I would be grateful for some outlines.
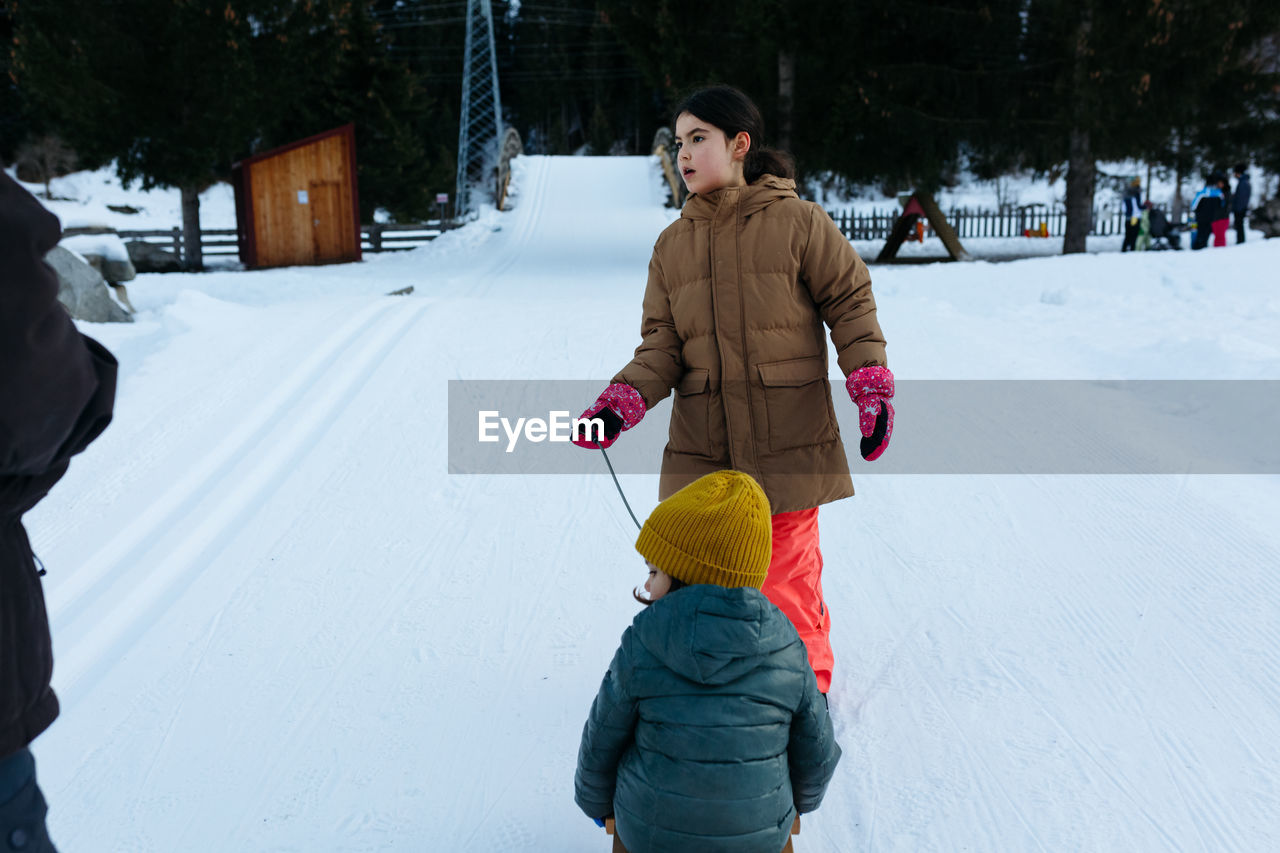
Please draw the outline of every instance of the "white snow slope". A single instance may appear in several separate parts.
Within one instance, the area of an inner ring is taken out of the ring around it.
[[[84,326],[121,357],[116,421],[26,521],[45,566],[63,716],[34,744],[54,838],[65,851],[604,851],[610,842],[571,802],[580,727],[620,635],[637,609],[629,591],[644,578],[631,524],[604,469],[596,476],[449,476],[446,458],[447,379],[597,379],[603,384],[635,346],[647,260],[654,238],[674,214],[662,208],[656,166],[649,158],[525,158],[517,163],[517,205],[412,253],[322,268],[139,277],[129,288],[141,315],[133,326]],[[805,818],[797,851],[1258,851],[1280,849],[1280,478],[1273,476],[883,476],[853,455],[857,497],[822,508],[821,523],[837,665],[831,705],[844,757],[821,811]],[[1280,241],[1195,253],[1110,254],[872,270],[892,365],[900,378],[1280,379]],[[656,502],[656,477],[622,478],[642,518]],[[548,410],[586,405],[577,400],[547,400]],[[410,298],[381,295],[413,284]],[[638,429],[666,429],[655,415]]]

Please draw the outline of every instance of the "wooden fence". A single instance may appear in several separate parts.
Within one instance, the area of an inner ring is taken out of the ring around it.
[[[370,252],[405,251],[425,245],[446,231],[459,226],[447,220],[435,220],[421,223],[361,225],[363,251]]]
[[[1066,215],[1065,209],[1057,208],[1030,207],[1008,209],[999,211],[955,209],[946,212],[946,217],[959,238],[1010,237],[1023,237],[1026,230],[1036,231],[1045,222],[1049,237],[1061,237],[1065,235]],[[845,236],[851,240],[886,240],[900,214],[898,210],[877,210],[865,214],[845,211],[827,211]],[[1094,236],[1122,235],[1124,231],[1124,215],[1122,210],[1100,212],[1095,208],[1089,235]]]
[[[173,254],[180,262],[183,257],[182,240],[182,229],[177,226],[171,229],[143,230],[123,230],[118,232],[119,237],[125,241],[139,240],[153,244]],[[202,254],[207,257],[216,256],[238,255],[237,229],[201,229],[201,242]]]
[[[425,245],[445,231],[458,226],[448,221],[433,220],[421,223],[361,225],[362,252],[376,252],[405,251]],[[182,228],[175,227],[171,229],[147,230],[126,230],[118,232],[121,239],[126,241],[141,240],[155,245],[175,255],[180,261],[184,256],[182,246]],[[201,248],[204,258],[239,256],[237,229],[201,229]]]

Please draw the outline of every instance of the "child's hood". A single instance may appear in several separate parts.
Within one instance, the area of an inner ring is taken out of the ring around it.
[[[765,174],[750,185],[739,187],[724,187],[705,194],[693,194],[686,201],[681,211],[681,217],[689,219],[714,219],[723,201],[727,201],[730,193],[739,194],[738,203],[740,216],[748,216],[779,200],[797,198],[794,180]]]
[[[755,588],[727,588],[711,585],[694,585],[670,593],[637,616],[633,624],[634,635],[660,662],[681,676],[703,684],[724,684],[739,678],[758,666],[763,659],[800,640],[786,617]]]

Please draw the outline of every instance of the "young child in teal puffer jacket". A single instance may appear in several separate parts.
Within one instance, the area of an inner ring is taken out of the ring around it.
[[[618,836],[630,853],[737,851],[744,853],[778,853],[786,843],[795,815],[817,809],[840,757],[827,709],[799,636],[788,618],[759,591],[771,560],[771,511],[763,490],[751,477],[736,471],[721,471],[702,477],[658,505],[642,529],[635,546],[650,567],[650,605],[626,631],[594,702],[582,735],[575,781],[575,800],[590,818],[615,817]]]

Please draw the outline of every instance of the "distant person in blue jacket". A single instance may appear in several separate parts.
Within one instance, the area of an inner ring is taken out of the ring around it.
[[[30,744],[59,715],[58,701],[50,686],[53,663],[52,647],[39,567],[22,524],[22,518],[66,472],[71,457],[80,452],[107,427],[113,410],[117,361],[99,343],[79,333],[57,297],[60,284],[43,257],[59,242],[61,231],[57,218],[7,175],[0,172],[0,850],[27,853],[51,853],[55,850],[46,828],[47,806],[38,784]]]
[[[649,566],[648,606],[627,629],[592,706],[582,736],[575,779],[575,801],[596,822],[615,816],[617,837],[630,853],[703,853],[707,850],[776,853],[785,846],[796,814],[817,810],[841,755],[824,700],[800,638],[790,620],[759,591],[770,565],[772,529],[770,506],[762,488],[742,471],[722,470],[701,477],[660,503],[644,524],[635,546]]]
[[[1125,229],[1121,252],[1136,250],[1136,244],[1141,228],[1141,217],[1143,209],[1140,179],[1134,176],[1125,191],[1122,202]]]
[[[1235,190],[1232,196],[1231,207],[1237,239],[1237,245],[1245,242],[1245,225],[1248,209],[1251,199],[1251,186],[1246,164],[1237,164],[1233,171],[1237,182]]]
[[[1221,183],[1225,178],[1215,173],[1207,177],[1205,186],[1193,198],[1191,208],[1195,221],[1195,230],[1191,246],[1194,251],[1205,248],[1214,231],[1214,224],[1225,217],[1226,205]]]

